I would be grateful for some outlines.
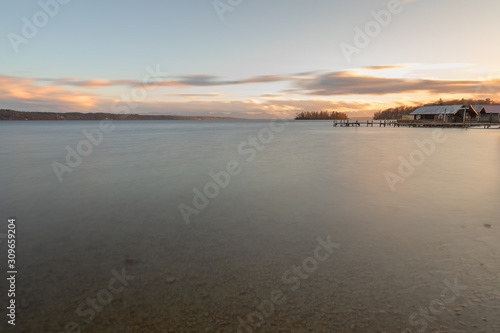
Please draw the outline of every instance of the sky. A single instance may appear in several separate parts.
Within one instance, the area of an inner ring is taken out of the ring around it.
[[[443,99],[470,98],[489,98],[500,101],[500,45],[498,41],[500,4],[498,0],[172,0],[109,0],[103,1],[83,0],[0,0],[0,108],[25,111],[66,112],[90,112],[222,116],[256,119],[295,116],[297,112],[323,110],[348,112],[351,117],[372,115],[374,111],[401,105],[415,105]]]

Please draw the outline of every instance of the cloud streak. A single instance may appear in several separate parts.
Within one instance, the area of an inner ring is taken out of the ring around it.
[[[473,93],[478,85],[498,85],[500,80],[493,80],[486,82],[468,80],[409,79],[360,74],[362,70],[373,72],[391,69],[408,68],[404,66],[372,66],[355,71],[342,71],[322,73],[314,72],[307,72],[288,75],[270,75],[249,77],[237,80],[228,80],[217,76],[201,74],[181,76],[171,80],[160,80],[146,84],[140,80],[126,79],[112,80],[100,79],[80,80],[72,78],[52,79],[37,79],[41,82],[49,82],[56,86],[74,87],[92,89],[107,87],[122,86],[133,88],[143,88],[176,87],[181,88],[231,86],[249,84],[256,84],[280,82],[285,82],[289,84],[290,88],[279,93],[291,93],[301,95],[332,96],[355,95],[382,95],[412,93],[452,94],[462,94]],[[208,94],[185,93],[177,96],[210,97]]]
[[[67,90],[56,86],[45,86],[37,85],[35,79],[27,78],[22,78],[0,75],[0,102],[5,105],[16,104],[26,105],[29,110],[36,108],[45,110],[49,110],[53,108],[60,110],[72,111],[81,110],[88,110],[96,107],[99,101],[99,95],[94,93],[74,91]]]
[[[134,109],[138,113],[193,115],[230,115],[235,117],[264,118],[280,113],[292,116],[297,112],[324,109],[340,111],[361,110],[370,112],[392,106],[398,101],[420,101],[437,100],[438,96],[457,95],[466,99],[485,92],[492,99],[500,95],[500,78],[490,78],[484,81],[467,80],[412,79],[408,78],[384,76],[384,70],[412,68],[407,66],[375,66],[362,68],[357,70],[324,72],[306,72],[287,75],[265,75],[232,80],[217,76],[200,74],[180,76],[173,79],[162,79],[145,86],[142,81],[131,79],[120,79],[116,80],[100,79],[79,80],[73,77],[40,79],[0,75],[0,107],[16,109],[23,111],[86,112],[112,112],[111,105],[116,104],[121,99],[105,94],[103,88],[120,86],[130,88],[179,87],[178,93],[162,90],[145,100],[137,103],[138,107]],[[263,84],[282,82],[275,90],[255,95],[242,96],[216,87],[250,84]],[[212,91],[195,90],[196,87],[205,88],[213,87]],[[88,89],[97,89],[90,93]]]
[[[298,76],[304,76],[310,73],[300,73],[293,76],[270,75],[250,77],[238,80],[226,80],[217,76],[201,74],[197,75],[187,75],[178,77],[172,80],[157,80],[154,82],[145,83],[140,80],[129,79],[111,80],[101,79],[79,80],[71,78],[54,79],[44,78],[38,80],[42,82],[49,82],[58,86],[71,86],[90,89],[97,88],[119,86],[125,86],[133,88],[143,87],[144,88],[169,87],[197,87],[222,86],[246,84],[265,83],[285,81],[292,80]]]
[[[487,82],[468,80],[438,80],[424,79],[414,80],[402,78],[393,78],[365,75],[360,75],[352,71],[340,71],[327,73],[311,79],[305,79],[295,82],[295,88],[289,91],[306,95],[329,96],[354,95],[380,95],[418,93],[447,94],[467,94],[474,93],[479,85],[492,85],[497,86],[500,84],[500,80],[494,80]]]
[[[276,115],[293,118],[297,112],[311,110],[325,109],[334,110],[370,110],[375,105],[370,102],[352,102],[316,99],[277,99],[270,95],[257,100],[249,99],[237,101],[231,100],[221,100],[155,101],[138,102],[138,107],[134,109],[134,113],[145,114],[207,115],[218,116],[228,116],[265,119]],[[0,76],[0,108],[10,108],[22,111],[78,112],[112,112],[112,106],[118,101],[115,99],[101,96],[97,94],[81,91],[69,90],[56,86],[46,86],[38,85],[36,79]],[[215,94],[198,94],[202,97],[220,97]],[[187,96],[196,96],[196,94],[180,94]]]

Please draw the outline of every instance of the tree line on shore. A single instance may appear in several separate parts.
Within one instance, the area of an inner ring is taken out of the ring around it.
[[[345,120],[349,119],[349,118],[346,113],[333,111],[332,112],[326,111],[305,111],[297,114],[295,120]]]
[[[239,120],[239,118],[225,117],[192,116],[160,115],[150,115],[128,114],[96,113],[87,113],[71,112],[65,113],[43,112],[26,112],[4,109],[0,109],[0,121],[5,120]]]
[[[421,106],[447,105],[482,105],[497,104],[497,102],[493,101],[489,98],[484,99],[459,99],[444,101],[441,99],[437,101],[421,105],[415,106],[400,106],[386,109],[382,111],[375,112],[373,119],[376,120],[381,120],[396,119],[394,120],[402,119],[403,116],[411,113]]]

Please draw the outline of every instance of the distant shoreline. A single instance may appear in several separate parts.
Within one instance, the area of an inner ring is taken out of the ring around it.
[[[96,113],[88,113],[72,112],[66,113],[44,112],[29,112],[9,110],[2,109],[4,110],[0,110],[0,121],[50,121],[62,121],[85,120],[248,120],[248,119],[229,117],[194,116],[161,115],[150,115],[128,114]]]

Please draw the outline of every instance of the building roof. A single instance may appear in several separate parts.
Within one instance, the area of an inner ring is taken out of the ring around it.
[[[483,112],[484,107],[483,105],[472,105],[472,108],[479,114],[482,110]]]
[[[448,115],[457,113],[460,109],[464,108],[468,108],[466,106],[462,105],[440,105],[436,106],[424,106],[419,108],[410,114],[413,115],[434,114],[434,115],[438,114],[446,114]]]
[[[481,112],[481,109],[484,108],[485,112],[489,114],[490,113],[496,114],[500,114],[500,105],[496,104],[498,105],[474,105],[472,106],[478,113]]]

